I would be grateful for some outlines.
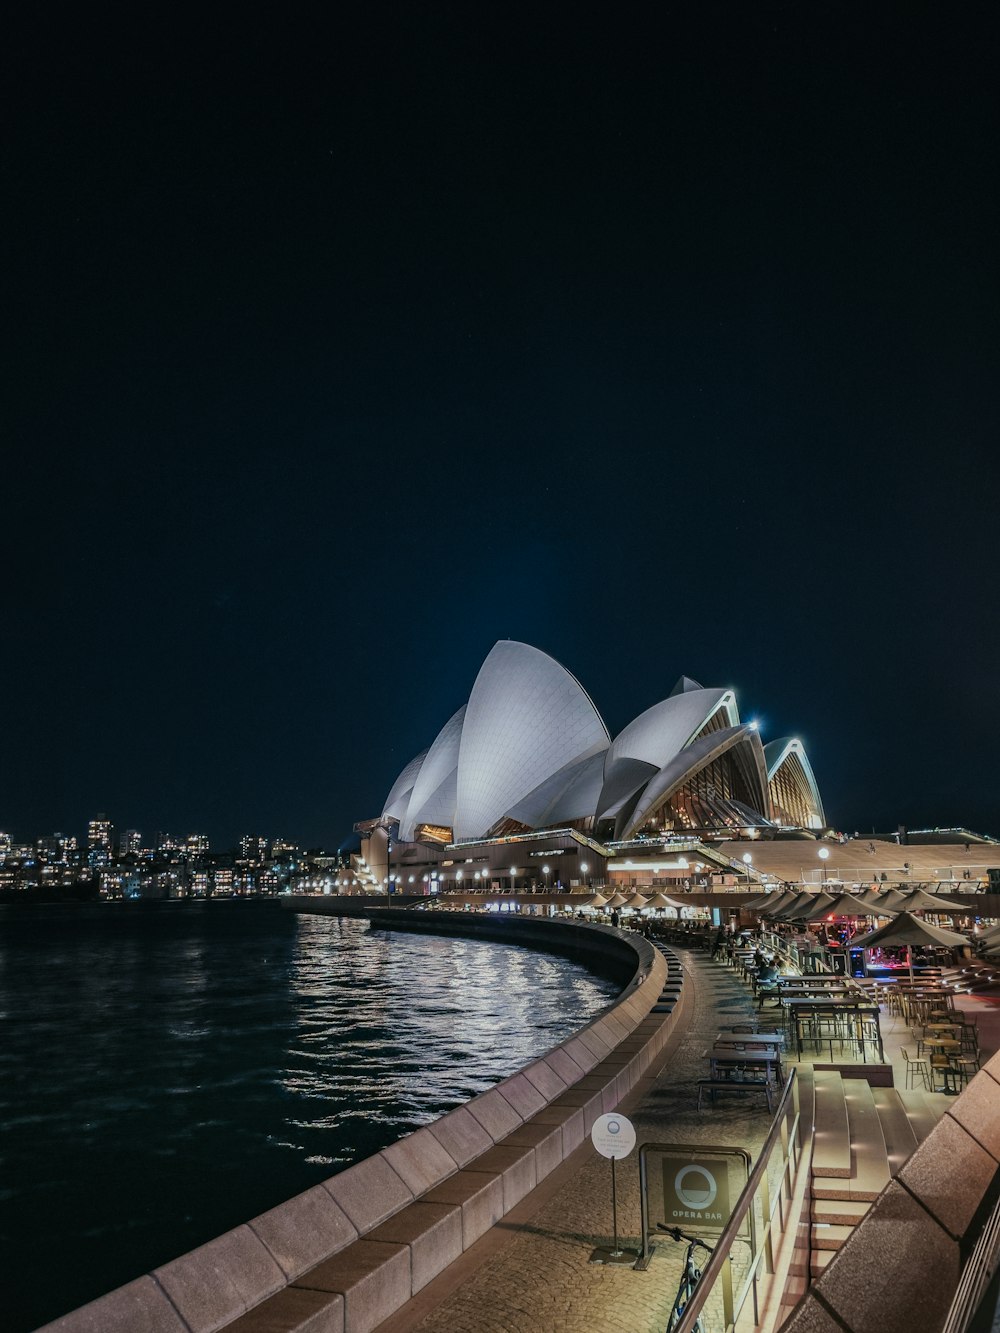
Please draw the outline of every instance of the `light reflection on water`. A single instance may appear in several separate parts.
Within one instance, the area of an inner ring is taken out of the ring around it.
[[[3,1326],[12,1333],[35,1326],[201,1243],[368,1155],[495,1083],[571,1032],[606,1005],[618,988],[569,961],[506,945],[414,934],[369,932],[365,922],[294,916],[267,905],[214,904],[192,908],[170,904],[152,911],[54,909],[0,914],[0,1010],[9,1016],[0,1050],[0,1245],[9,1273]],[[54,1252],[60,1281],[52,1282]]]

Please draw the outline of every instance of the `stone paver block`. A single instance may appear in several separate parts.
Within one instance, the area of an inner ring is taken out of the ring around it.
[[[604,1113],[603,1102],[603,1096],[601,1091],[591,1092],[571,1088],[554,1103],[553,1107],[560,1108],[564,1107],[577,1108],[581,1110],[583,1117],[584,1135],[589,1134],[596,1120]]]
[[[355,1240],[358,1235],[356,1228],[322,1185],[318,1185],[254,1219],[248,1224],[278,1262],[287,1278],[294,1278]]]
[[[816,1283],[814,1290],[852,1333],[909,1333],[940,1328],[950,1305],[959,1274],[958,1245],[899,1184],[891,1181],[869,1212],[862,1227],[857,1228]],[[922,1280],[931,1273],[934,1281]]]
[[[422,1128],[384,1149],[381,1154],[415,1196],[421,1194],[456,1171],[459,1166],[438,1140],[426,1128]]]
[[[413,1194],[383,1156],[378,1153],[322,1183],[360,1233],[364,1233],[413,1201]]]
[[[467,1105],[468,1110],[494,1140],[497,1142],[523,1122],[523,1118],[518,1115],[508,1101],[494,1088],[471,1100]]]
[[[511,1147],[500,1145],[482,1155],[474,1164],[474,1169],[497,1173],[501,1176],[503,1184],[504,1212],[509,1212],[537,1183],[534,1150],[527,1146]]]
[[[546,1059],[542,1059],[527,1066],[523,1071],[525,1078],[536,1087],[546,1103],[551,1102],[571,1085],[560,1077],[560,1076]]]
[[[560,1125],[563,1139],[562,1153],[565,1160],[585,1139],[583,1111],[579,1108],[552,1105],[537,1113],[530,1123]]]
[[[225,1333],[344,1333],[344,1300],[342,1295],[291,1287],[287,1287],[226,1327]]]
[[[582,1070],[587,1071],[593,1067],[599,1061],[600,1055],[591,1047],[577,1037],[570,1040],[564,1044],[564,1050]]]
[[[506,1138],[502,1146],[531,1147],[535,1152],[535,1167],[536,1181],[541,1181],[563,1162],[563,1138],[561,1126],[531,1122],[521,1127]]]
[[[612,1015],[606,1015],[594,1024],[589,1030],[593,1034],[598,1036],[607,1043],[609,1050],[613,1050],[630,1035],[630,1029],[620,1022]]]
[[[897,1178],[954,1237],[962,1238],[992,1181],[997,1169],[997,1162],[959,1125],[946,1114],[908,1160]]]
[[[446,1267],[461,1255],[463,1247],[462,1211],[460,1206],[419,1201],[397,1214],[374,1230],[366,1239],[409,1245],[411,1252],[411,1273],[412,1293],[415,1294]]]
[[[361,1239],[295,1281],[295,1287],[342,1294],[344,1301],[344,1333],[368,1333],[392,1314],[411,1297],[410,1249],[404,1245]]]
[[[150,1276],[143,1276],[46,1325],[38,1333],[132,1333],[141,1328],[146,1333],[187,1333],[187,1328],[162,1290]]]
[[[243,1225],[154,1270],[153,1274],[183,1319],[192,1330],[215,1329],[234,1319],[284,1286],[286,1281],[281,1269],[263,1243],[248,1226]]]
[[[587,1072],[572,1056],[565,1048],[557,1048],[547,1053],[546,1061],[562,1079],[568,1087]]]
[[[541,1094],[536,1086],[526,1077],[524,1072],[519,1072],[497,1085],[496,1089],[512,1106],[522,1121],[527,1119],[546,1104],[547,1099]]]
[[[604,1037],[591,1026],[582,1030],[575,1039],[586,1047],[595,1057],[595,1063],[606,1057],[609,1052],[613,1047],[614,1043]]]
[[[466,1170],[458,1173],[424,1195],[424,1202],[458,1205],[462,1215],[463,1249],[467,1249],[491,1227],[501,1220],[504,1214],[503,1183],[500,1174]]]
[[[1000,1086],[987,1071],[980,1071],[971,1081],[960,1096],[949,1109],[949,1114],[996,1159],[1000,1161]]]
[[[493,1139],[465,1107],[459,1107],[427,1127],[429,1132],[437,1139],[459,1167],[465,1166],[479,1154],[494,1145]]]

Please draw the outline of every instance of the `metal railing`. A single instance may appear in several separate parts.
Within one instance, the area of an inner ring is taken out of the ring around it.
[[[676,1328],[676,1333],[693,1333],[707,1304],[721,1291],[725,1333],[734,1330],[748,1300],[753,1299],[753,1327],[760,1324],[759,1284],[764,1274],[773,1276],[776,1244],[788,1226],[794,1227],[798,1219],[789,1211],[802,1166],[808,1166],[812,1126],[802,1126],[796,1070],[790,1072],[761,1153]],[[731,1254],[735,1244],[747,1244],[741,1233],[751,1221],[751,1254],[738,1288],[733,1282]]]

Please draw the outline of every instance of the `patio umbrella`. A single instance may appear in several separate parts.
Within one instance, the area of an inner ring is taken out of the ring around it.
[[[762,904],[758,903],[757,910],[761,915],[774,916],[780,914],[782,910],[798,900],[800,896],[798,892],[786,890],[777,895],[773,895],[769,900]]]
[[[816,921],[828,916],[853,917],[868,917],[874,914],[873,907],[846,891],[835,896],[824,904],[817,904],[804,915],[799,914],[798,919],[806,921]]]
[[[813,904],[817,893],[808,891],[799,891],[775,906],[774,910],[768,910],[767,915],[774,918],[787,919],[792,911],[807,905]]]
[[[905,903],[903,910],[912,912],[921,911],[938,912],[944,914],[969,914],[970,909],[952,901],[929,893],[919,888],[905,894]]]
[[[679,913],[682,904],[668,897],[661,892],[657,892],[647,901],[646,905],[647,909],[652,909],[661,910],[667,908],[673,909]]]
[[[964,936],[935,927],[909,912],[901,911],[894,919],[883,926],[853,941],[853,946],[869,949],[877,945],[886,946],[905,946],[910,979],[913,980],[913,948],[935,945],[953,948],[968,948],[969,942]]]
[[[905,910],[906,895],[897,889],[892,889],[880,892],[878,896],[880,906],[894,912]]]
[[[637,891],[622,904],[623,910],[630,911],[641,911],[647,907],[647,898]]]
[[[606,904],[610,908],[619,909],[625,905],[628,901],[626,897],[620,893],[616,893]]]
[[[780,914],[784,919],[798,922],[821,916],[825,913],[830,903],[834,900],[834,896],[825,892],[805,894],[805,900],[799,902]]]
[[[607,904],[607,900],[600,893],[595,893],[583,903],[581,905],[582,910],[590,910],[597,911],[603,909]]]

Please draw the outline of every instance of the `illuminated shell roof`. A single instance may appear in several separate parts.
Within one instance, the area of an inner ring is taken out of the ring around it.
[[[772,742],[764,749],[754,728],[740,723],[734,693],[726,688],[706,688],[683,676],[668,697],[636,717],[613,741],[591,700],[574,676],[545,652],[514,640],[496,643],[480,669],[467,704],[453,714],[429,748],[414,758],[397,778],[383,808],[383,818],[398,820],[400,840],[412,841],[420,824],[449,828],[457,841],[481,838],[508,819],[532,829],[614,818],[617,837],[632,837],[679,787],[725,753],[741,774],[746,814],[768,818],[781,802],[804,814],[811,827],[825,822],[818,790],[801,742],[789,739]]]
[[[738,714],[732,692],[726,689],[705,689],[682,677],[684,688],[642,713],[615,738],[607,753],[604,769],[604,785],[597,809],[598,818],[619,812],[626,800],[684,749],[720,708],[724,709],[728,726],[738,725]]]
[[[572,768],[609,747],[609,733],[588,695],[572,674],[542,651],[517,641],[501,641],[491,650],[479,672],[468,703],[460,747],[455,835],[458,839],[479,837],[518,806],[522,812],[521,822],[534,826],[552,801],[552,793],[543,788],[548,778],[567,769],[567,780],[577,777]],[[524,803],[538,789],[537,801]]]
[[[454,816],[457,785],[457,770],[462,729],[466,708],[465,704],[448,721],[425,754],[413,787],[405,820],[400,820],[399,837],[405,841],[412,841],[417,824],[427,824],[451,827]]]

